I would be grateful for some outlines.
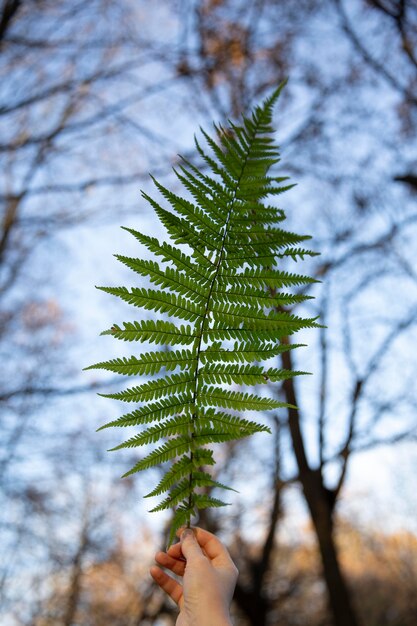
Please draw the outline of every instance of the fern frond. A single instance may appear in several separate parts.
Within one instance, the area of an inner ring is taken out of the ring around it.
[[[238,286],[250,286],[254,289],[260,287],[275,289],[280,289],[283,287],[306,285],[320,282],[315,279],[306,276],[267,268],[255,269],[257,270],[245,269],[241,274],[229,273],[222,273],[219,282],[232,288]]]
[[[194,378],[188,373],[183,374],[175,374],[154,380],[152,380],[142,385],[133,387],[120,392],[107,394],[97,394],[103,397],[119,400],[126,402],[146,402],[176,393],[189,392],[191,393],[194,389]]]
[[[111,452],[119,449],[126,448],[140,447],[152,443],[154,443],[165,437],[169,437],[178,434],[187,435],[189,428],[189,415],[176,415],[174,418],[150,427],[124,442],[110,449]]]
[[[153,403],[150,403],[131,412],[123,415],[119,418],[101,426],[98,430],[110,427],[118,427],[135,426],[149,423],[155,421],[161,420],[170,416],[185,413],[191,414],[194,405],[193,398],[185,394],[183,395],[171,395],[167,398],[163,398]]]
[[[186,504],[180,504],[174,511],[171,523],[171,526],[167,543],[167,548],[174,542],[177,532],[181,527],[186,525],[189,526],[191,518],[193,514],[194,508],[192,508]]]
[[[181,216],[187,220],[189,224],[193,225],[198,232],[202,232],[211,237],[214,242],[221,244],[221,234],[219,230],[219,224],[211,219],[208,214],[197,206],[184,199],[170,191],[152,177],[156,187],[160,192],[168,201],[177,214]]]
[[[269,382],[278,382],[299,375],[307,374],[307,372],[269,368],[265,370],[263,366],[255,365],[229,364],[221,362],[222,363],[211,363],[200,370],[201,379],[205,383],[215,385],[227,384],[252,385],[265,384]]]
[[[194,506],[198,509],[202,509],[214,507],[214,508],[226,506],[229,506],[229,503],[226,503],[218,499],[212,497],[205,494],[197,494],[199,493],[193,495],[193,502]]]
[[[281,408],[289,405],[268,397],[262,397],[249,393],[223,389],[213,386],[202,385],[201,389],[199,390],[198,397],[199,402],[204,406],[212,406],[228,408],[238,410],[251,410],[262,411]]]
[[[178,178],[196,199],[205,211],[216,216],[220,227],[225,225],[227,218],[227,210],[230,203],[234,196],[232,189],[230,187],[223,185],[217,180],[205,174],[189,161],[182,157],[183,165],[180,167],[182,174],[174,170]],[[224,210],[220,213],[215,209],[216,205]]]
[[[160,256],[164,262],[171,262],[179,270],[184,270],[189,276],[199,280],[210,280],[210,274],[213,272],[212,265],[208,260],[200,266],[194,262],[187,254],[165,242],[160,243],[156,238],[145,235],[131,228],[121,227],[126,231],[131,233],[136,239],[157,256]],[[209,272],[206,271],[208,268]]]
[[[210,239],[211,235],[206,236],[200,231],[196,231],[194,227],[183,218],[177,216],[162,208],[150,197],[145,195],[145,197],[153,207],[157,216],[166,229],[172,241],[176,244],[186,244],[192,247],[198,258],[203,257],[205,263],[204,250],[207,248],[212,251],[218,251],[222,242],[218,236],[214,241]]]
[[[109,329],[101,333],[103,335],[110,335],[118,339],[125,341],[134,341],[168,345],[188,345],[192,344],[197,336],[193,331],[192,326],[177,326],[171,322],[160,320],[145,320],[140,322],[126,322],[123,329],[115,323],[110,330]]]
[[[316,282],[313,278],[281,268],[281,259],[297,261],[317,253],[303,246],[310,237],[282,229],[285,212],[264,199],[280,195],[293,187],[286,177],[268,173],[281,158],[275,141],[272,120],[273,109],[283,85],[239,123],[230,123],[230,129],[215,124],[215,137],[202,130],[204,147],[195,139],[197,153],[205,164],[205,171],[184,158],[174,173],[191,198],[183,198],[153,179],[157,191],[170,207],[161,206],[158,200],[143,192],[143,198],[153,209],[167,235],[167,242],[132,229],[124,227],[154,258],[146,259],[115,255],[120,262],[151,283],[153,287],[99,287],[103,291],[143,311],[152,311],[159,318],[115,324],[103,333],[122,341],[155,344],[155,350],[100,362],[85,369],[101,369],[129,376],[145,376],[149,379],[117,393],[101,394],[106,397],[139,405],[132,410],[100,428],[136,426],[140,430],[111,450],[155,445],[124,476],[169,463],[158,484],[146,497],[166,495],[151,511],[174,509],[169,542],[173,541],[179,527],[190,522],[197,509],[225,506],[223,502],[211,495],[212,489],[229,489],[210,475],[208,468],[214,464],[212,445],[271,431],[266,424],[248,419],[245,412],[287,409],[291,406],[263,393],[253,393],[253,387],[261,385],[265,392],[284,381],[307,372],[280,369],[268,362],[284,352],[303,346],[280,340],[302,329],[320,327],[317,319],[295,315],[293,308],[311,298],[296,289]]]
[[[200,467],[209,465],[211,466],[215,464],[213,456],[213,452],[209,449],[200,448],[195,451],[192,457],[184,456],[174,463],[164,475],[156,487],[149,493],[143,497],[152,497],[160,495],[170,489],[173,485],[177,484],[179,480],[185,476],[189,476],[193,471],[197,471]]]
[[[257,432],[263,432],[272,433],[268,426],[232,414],[227,412],[212,408],[206,408],[202,413],[202,421],[204,421],[205,427],[209,427],[216,431],[221,429],[225,432],[231,433],[235,432],[237,433],[246,432],[250,434]]]
[[[186,498],[194,495],[196,488],[201,487],[221,488],[223,489],[236,491],[212,479],[210,475],[205,472],[198,471],[194,471],[191,476],[192,476],[191,480],[187,479],[181,480],[170,493],[168,497],[163,500],[159,505],[150,510],[150,512],[155,512],[176,506]],[[218,506],[224,505],[224,503],[220,504],[220,501],[216,501],[219,502]]]
[[[212,302],[212,311],[217,314],[217,319],[213,323],[213,328],[221,328],[227,325],[244,323],[246,329],[275,330],[277,339],[278,338],[304,328],[309,328],[321,326],[315,322],[317,318],[301,318],[282,310],[277,311],[273,309],[267,316],[261,306],[251,308],[247,306],[237,305],[233,305],[226,303]]]
[[[143,458],[130,470],[122,476],[126,477],[134,473],[157,466],[192,450],[193,443],[188,436],[180,436],[169,440]]]
[[[124,287],[98,287],[101,291],[114,295],[131,304],[137,307],[162,313],[166,313],[172,316],[190,321],[195,321],[202,316],[201,305],[203,299],[199,298],[200,304],[178,295],[159,291],[141,288],[133,288],[130,290]],[[192,297],[195,301],[196,294]]]
[[[95,369],[101,369],[129,376],[136,375],[152,375],[158,373],[163,367],[167,370],[173,370],[178,367],[188,369],[192,368],[193,363],[196,359],[196,355],[189,351],[181,350],[183,351],[165,352],[154,352],[144,353],[138,358],[134,356],[127,358],[119,358],[89,366],[84,370]]]
[[[151,283],[157,285],[193,299],[198,302],[201,302],[201,298],[206,295],[206,290],[203,283],[191,281],[189,277],[182,272],[172,268],[168,267],[162,270],[158,264],[152,261],[132,258],[121,255],[114,255],[117,259],[140,275],[149,277]]]
[[[229,349],[219,347],[217,343],[214,343],[205,350],[200,351],[200,360],[202,364],[217,362],[246,362],[250,363],[254,361],[265,361],[281,354],[281,349],[280,345],[275,345],[257,342],[253,343],[249,342],[235,343],[233,348]]]
[[[289,306],[295,304],[300,303],[313,298],[310,296],[299,294],[290,294],[280,292],[274,295],[270,295],[262,290],[252,289],[248,286],[234,291],[230,289],[225,290],[219,289],[213,290],[212,295],[213,302],[227,303],[233,305],[240,305],[241,303],[245,305],[261,306],[269,308],[273,308],[279,306]]]

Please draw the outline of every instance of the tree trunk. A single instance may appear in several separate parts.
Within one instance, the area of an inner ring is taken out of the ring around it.
[[[358,626],[359,622],[352,606],[349,590],[341,569],[336,548],[333,529],[333,505],[329,498],[329,494],[323,487],[321,474],[310,470],[311,476],[305,482],[310,484],[303,487],[305,496],[311,516],[318,543],[323,569],[323,574],[327,588],[330,608],[332,612],[335,626]]]
[[[251,626],[266,626],[267,613],[269,608],[267,600],[259,593],[255,593],[251,590],[246,589],[238,584],[235,591],[234,598],[235,601],[248,620]]]
[[[325,487],[321,470],[312,469],[308,462],[300,422],[298,409],[289,408],[288,413],[288,424],[299,473],[299,478],[310,513],[317,538],[323,569],[323,574],[328,593],[329,603],[333,616],[334,626],[359,626],[358,619],[353,609],[348,588],[340,567],[333,532],[333,513],[336,502],[336,496]],[[286,379],[282,385],[287,403],[297,406],[297,402],[294,384],[294,379]],[[282,353],[282,364],[285,369],[293,370],[291,351]],[[282,341],[289,343],[288,338]]]

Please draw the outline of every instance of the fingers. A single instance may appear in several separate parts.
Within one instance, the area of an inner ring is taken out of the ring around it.
[[[167,554],[174,558],[175,559],[184,559],[184,557],[181,550],[181,544],[179,541],[178,543],[171,545],[167,551]]]
[[[177,575],[183,576],[185,568],[186,563],[183,558],[180,560],[164,552],[159,552],[155,555],[155,559],[159,565],[166,568],[170,570]]]
[[[219,539],[214,534],[195,526],[193,529],[196,541],[204,552],[211,560],[215,560],[219,563],[226,563],[228,564],[232,562],[231,558],[227,549]],[[172,554],[170,548],[169,553],[175,558],[179,558],[177,556],[180,544],[176,544],[171,548],[177,547],[176,549]],[[184,532],[180,529],[179,533]]]
[[[200,546],[193,531],[189,528],[185,528],[181,534],[180,539],[181,545],[181,549],[182,553],[187,560],[189,562],[197,559],[201,559],[204,555]]]
[[[157,566],[152,566],[150,569],[150,574],[154,580],[165,593],[170,596],[175,603],[179,605],[182,600],[183,591],[181,585],[172,578]]]
[[[219,539],[213,534],[198,527],[193,527],[194,535],[196,542],[200,546],[202,554],[208,557],[212,561],[214,565],[227,566],[234,565],[227,549]],[[172,558],[180,560],[186,555],[182,549],[183,542],[179,542],[170,546],[167,552]],[[181,537],[185,529],[183,528],[178,531],[177,535]]]
[[[209,558],[213,559],[220,556],[225,555],[229,556],[228,551],[221,541],[213,534],[207,531],[197,527],[195,530],[196,537],[199,544],[204,550]]]

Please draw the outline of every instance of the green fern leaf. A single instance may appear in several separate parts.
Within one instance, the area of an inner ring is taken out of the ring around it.
[[[165,496],[151,511],[174,509],[169,540],[171,544],[180,525],[189,524],[197,509],[225,506],[222,501],[212,496],[212,490],[229,488],[213,478],[208,470],[214,463],[213,445],[271,431],[267,424],[249,419],[245,413],[286,410],[291,407],[267,393],[289,378],[307,373],[280,369],[269,362],[284,352],[302,347],[282,339],[303,329],[320,327],[317,319],[296,315],[293,309],[311,297],[297,290],[317,281],[282,267],[282,259],[297,261],[318,253],[303,246],[310,237],[287,231],[281,226],[286,217],[283,210],[266,202],[266,198],[280,195],[293,187],[286,176],[270,175],[269,170],[280,161],[279,149],[275,142],[272,121],[273,109],[283,85],[239,123],[230,123],[229,130],[215,124],[215,137],[202,130],[205,148],[195,139],[197,154],[205,164],[205,171],[185,159],[174,173],[191,197],[183,198],[153,179],[157,191],[170,207],[161,206],[158,200],[143,192],[143,196],[166,231],[167,242],[132,229],[124,227],[153,258],[147,259],[115,255],[120,262],[151,283],[153,287],[98,287],[143,312],[152,311],[158,318],[115,324],[101,334],[138,345],[137,354],[101,362],[85,369],[101,369],[129,376],[148,377],[137,384],[117,393],[101,394],[106,397],[137,405],[134,409],[100,428],[136,426],[140,430],[111,450],[146,447],[144,455],[124,476],[163,465],[164,471],[158,485],[144,497]],[[154,348],[141,349],[141,344],[153,344]]]

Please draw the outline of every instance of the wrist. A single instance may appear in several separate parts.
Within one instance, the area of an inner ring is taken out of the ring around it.
[[[215,612],[211,611],[203,617],[199,617],[198,624],[196,621],[195,626],[233,626],[229,613],[221,612]]]
[[[213,618],[212,622],[209,626],[233,626],[231,620],[230,615],[224,615],[222,616],[218,616],[217,618]]]

